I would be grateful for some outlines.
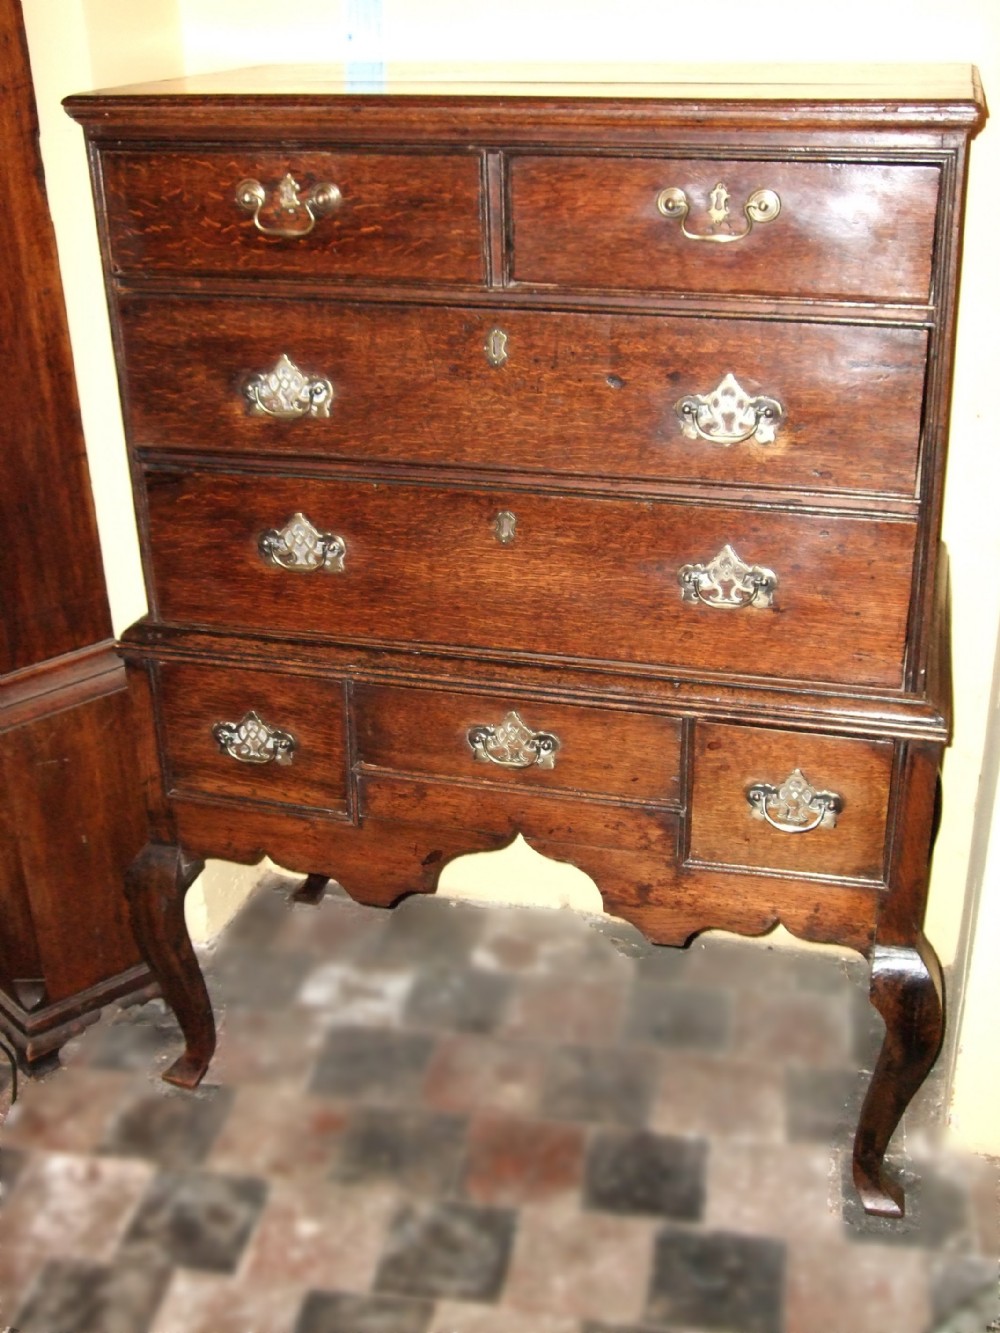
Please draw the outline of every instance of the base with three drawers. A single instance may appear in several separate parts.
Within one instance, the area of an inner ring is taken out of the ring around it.
[[[130,878],[136,932],[188,1039],[171,1081],[195,1085],[215,1048],[210,1005],[183,923],[183,896],[205,856],[277,860],[380,905],[433,886],[448,859],[524,836],[537,850],[591,873],[608,906],[659,943],[681,945],[706,927],[761,934],[779,921],[803,938],[850,945],[872,959],[872,997],[888,1028],[855,1141],[855,1182],[869,1211],[899,1216],[904,1200],[881,1170],[886,1146],[942,1039],[941,970],[921,931],[942,749],[949,734],[946,572],[938,538],[966,148],[986,112],[972,72],[947,66],[849,86],[659,85],[351,91],[313,81],[285,91],[264,74],[79,96],[68,103],[89,139],[150,603],[123,645],[145,734],[151,837]]]

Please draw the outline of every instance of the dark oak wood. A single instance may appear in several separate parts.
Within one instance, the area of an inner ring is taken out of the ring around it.
[[[509,168],[513,280],[531,284],[814,297],[819,299],[924,302],[928,301],[940,172],[933,166],[807,162],[659,159],[536,158],[514,155]],[[710,191],[722,180],[730,194],[730,233],[745,231],[744,203],[761,187],[777,191],[782,204],[775,219],[755,225],[747,237],[732,244],[693,243],[681,234],[679,221],[663,217],[655,205],[659,192],[671,186],[684,190],[691,207],[685,225],[695,235],[718,232],[707,213]]]
[[[115,999],[148,995],[152,981],[130,932],[122,894],[122,872],[146,838],[129,734],[131,713],[122,667],[114,651],[55,246],[38,145],[37,117],[20,7],[15,0],[0,0],[0,66],[5,106],[0,121],[0,177],[4,198],[4,244],[0,251],[0,348],[6,388],[0,470],[0,790],[0,1027],[29,1070],[49,1064],[60,1046]]]
[[[336,637],[545,654],[572,658],[737,672],[751,662],[757,675],[887,686],[901,686],[916,525],[908,521],[783,513],[773,508],[631,501],[465,489],[441,489],[372,481],[355,482],[210,473],[204,470],[147,473],[148,547],[160,617],[167,621],[225,628],[328,634]],[[772,607],[722,611],[683,600],[677,572],[685,565],[711,562],[728,543],[746,563],[772,569],[779,580]],[[347,544],[344,573],[294,574],[262,561],[257,545],[263,532],[282,528],[297,511]],[[517,516],[517,535],[507,546],[497,540],[493,525],[502,510]]]
[[[187,1047],[172,1077],[189,1086],[203,1075],[212,1051],[211,1007],[181,922],[191,863],[207,856],[299,866],[314,898],[331,875],[359,900],[388,907],[410,892],[431,892],[452,857],[506,846],[515,836],[592,874],[607,907],[662,944],[682,945],[710,926],[759,935],[780,923],[807,940],[845,944],[873,959],[872,1000],[887,1019],[886,1042],[859,1122],[854,1172],[866,1209],[897,1215],[902,1203],[881,1172],[887,1145],[940,1040],[940,974],[922,932],[936,781],[950,725],[946,570],[938,539],[967,142],[986,114],[974,73],[953,68],[859,72],[810,86],[798,74],[712,87],[708,72],[662,73],[646,86],[383,88],[368,94],[310,76],[297,92],[266,71],[71,98],[89,137],[152,612],[126,636],[149,811],[149,844],[131,872],[131,899],[144,949],[182,1021]],[[335,178],[345,203],[296,240],[263,236],[234,199],[238,180],[288,174],[304,189]],[[782,405],[775,441],[687,438],[675,409],[683,396],[712,394],[726,376]],[[778,574],[771,607],[722,610],[682,599],[678,568],[711,561],[726,547]],[[277,419],[251,411],[245,384],[285,356],[331,385],[330,415]],[[755,782],[779,787],[796,772],[837,798],[837,815],[797,837],[756,817],[746,793]],[[300,513],[345,544],[344,568],[289,572],[261,558],[261,537]],[[295,737],[289,764],[247,762],[220,749],[212,727],[252,713]],[[510,713],[559,741],[552,766],[535,764],[530,748],[477,759],[469,728],[500,726]],[[727,244],[693,238],[743,228],[746,196],[764,187],[781,195],[779,215]],[[655,202],[668,185],[688,192],[687,235]],[[729,198],[729,222],[706,213],[716,183]]]
[[[617,796],[631,802],[678,805],[680,797],[682,727],[677,719],[650,714],[577,707],[532,700],[524,695],[459,694],[433,690],[396,689],[364,684],[353,689],[357,760],[363,766],[442,778],[459,777],[468,782]],[[499,725],[510,711],[516,711],[529,729],[556,735],[559,745],[551,767],[506,768],[476,759],[468,738],[470,728]]]
[[[148,843],[131,864],[126,874],[126,890],[133,929],[145,956],[155,962],[155,972],[164,997],[173,1010],[187,1042],[184,1051],[161,1077],[178,1086],[191,1089],[200,1082],[216,1048],[215,1023],[208,994],[186,927],[183,902],[188,889],[203,868],[203,862],[186,857],[177,846]]]
[[[864,492],[914,498],[928,334],[925,329],[852,325],[556,312],[495,305],[481,309],[184,297],[126,298],[119,309],[131,439],[143,451],[192,450],[390,463],[399,462],[401,437],[413,463],[490,469],[501,453],[507,472],[683,483],[705,482],[813,492]],[[726,446],[684,436],[675,406],[685,394],[710,394],[732,372],[748,394],[764,394],[781,402],[786,414],[773,443]],[[329,418],[284,421],[251,412],[242,386],[253,376],[270,369],[286,349],[302,370],[328,377],[336,393]],[[494,327],[507,333],[506,360],[499,368],[488,363],[484,347]],[[164,371],[180,341],[187,347],[182,383]]]
[[[428,155],[279,152],[250,148],[238,155],[215,152],[109,152],[102,157],[102,179],[112,224],[109,237],[113,270],[127,274],[167,272],[316,275],[333,282],[357,278],[464,283],[482,282],[484,275],[480,161],[477,155]],[[306,198],[311,188],[326,183],[337,185],[343,200],[332,212],[318,218],[309,234],[290,239],[263,234],[255,225],[253,214],[235,205],[236,187],[246,179],[257,180],[268,195],[260,216],[261,227],[302,230],[310,224],[303,210],[285,219],[273,207],[280,181],[290,172]]]

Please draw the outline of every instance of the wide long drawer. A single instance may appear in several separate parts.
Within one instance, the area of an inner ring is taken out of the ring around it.
[[[516,282],[568,287],[921,303],[929,299],[940,171],[936,166],[906,163],[795,162],[688,159],[674,157],[530,156],[512,156],[509,167],[513,278]]]
[[[147,477],[149,553],[155,610],[166,621],[258,631],[690,668],[747,675],[893,686],[901,681],[915,535],[911,522],[672,502],[644,502],[284,476],[202,473],[165,469]]]
[[[129,298],[120,305],[127,411],[133,445],[145,449],[198,449],[492,467],[551,473],[914,495],[928,334],[923,329],[733,320],[283,301]]]
[[[438,284],[479,284],[485,275],[480,156],[466,153],[435,154],[191,148],[183,152],[107,150],[100,159],[112,271],[123,274],[240,274],[340,280],[392,280]]]

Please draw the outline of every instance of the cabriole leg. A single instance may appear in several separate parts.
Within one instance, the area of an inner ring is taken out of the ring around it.
[[[906,1109],[937,1058],[943,1035],[943,989],[940,963],[927,941],[921,935],[912,947],[876,945],[872,957],[870,999],[886,1023],[885,1037],[861,1113],[854,1146],[853,1171],[855,1185],[867,1213],[897,1219],[904,1215],[903,1191],[884,1177],[883,1162],[886,1149]]]
[[[186,927],[183,904],[187,890],[203,868],[202,861],[188,860],[181,849],[175,845],[148,843],[126,873],[126,890],[135,938],[185,1036],[186,1050],[162,1076],[165,1081],[190,1090],[202,1080],[215,1049],[215,1025],[207,988]]]

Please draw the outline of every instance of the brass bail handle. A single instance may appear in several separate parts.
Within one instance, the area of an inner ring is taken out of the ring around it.
[[[288,221],[283,225],[273,225],[261,220],[261,211],[267,203],[267,191],[259,180],[252,178],[243,179],[236,187],[235,196],[237,206],[252,214],[255,227],[264,235],[286,239],[297,239],[309,235],[314,229],[317,219],[336,209],[343,200],[339,186],[329,182],[317,183],[302,197],[301,188],[289,172],[277,185],[277,200],[274,214]]]
[[[691,206],[684,190],[678,187],[669,187],[659,192],[656,198],[657,209],[665,218],[679,222],[682,234],[686,239],[724,244],[742,240],[750,234],[755,224],[763,225],[776,219],[781,210],[781,200],[776,192],[767,188],[756,189],[750,194],[742,210],[746,220],[746,227],[741,231],[717,230],[724,225],[729,228],[730,196],[725,184],[720,180],[710,192],[707,213],[714,230],[700,233],[690,231],[685,223]]]

